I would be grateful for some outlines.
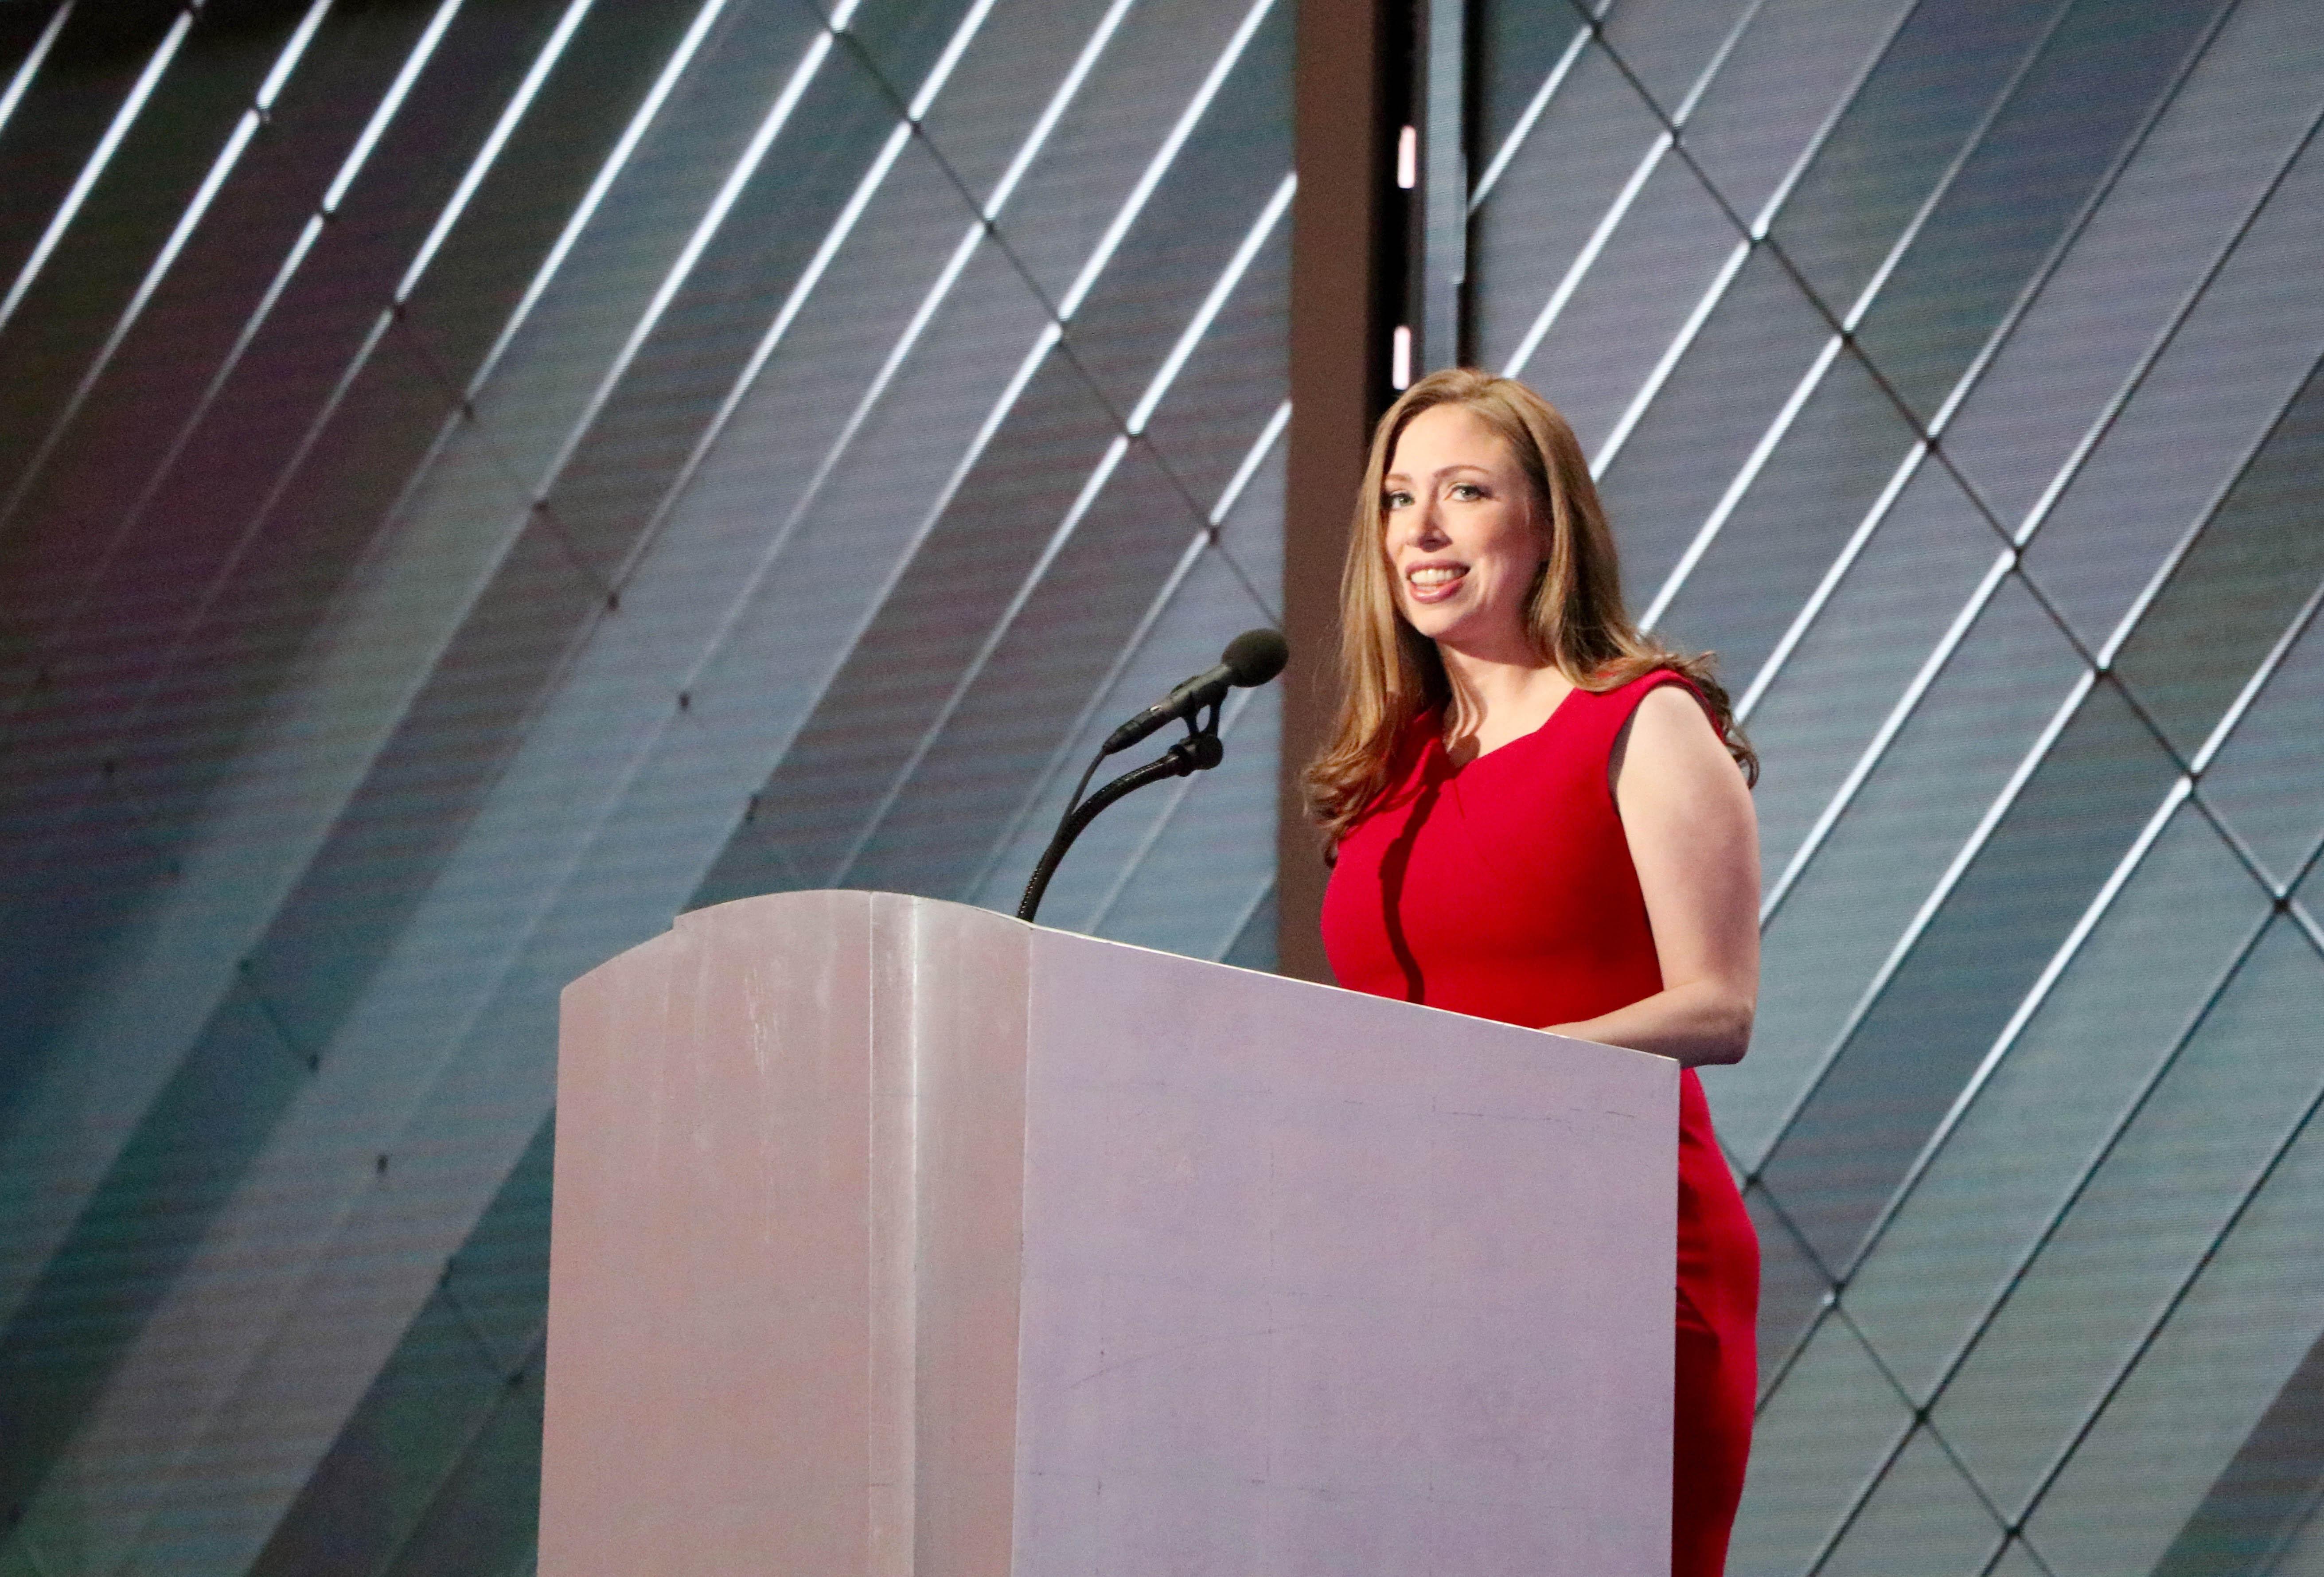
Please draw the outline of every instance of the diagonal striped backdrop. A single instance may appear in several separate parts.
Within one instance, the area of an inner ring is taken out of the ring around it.
[[[1279,605],[1292,0],[56,0],[0,3],[0,1572],[521,1572],[530,1563],[556,986],[690,906],[777,887],[890,886],[1007,907],[1092,738]],[[1469,321],[1475,359],[1536,382],[1583,432],[1618,523],[1635,604],[1678,641],[1719,649],[1765,757],[1766,980],[1752,1058],[1706,1080],[1767,1249],[1761,1425],[1736,1572],[2324,1572],[2324,33],[2308,0],[1482,0],[1471,20]],[[1054,919],[1208,957],[1272,958],[1273,697],[1235,712],[1226,768],[1112,812],[1066,864]]]
[[[0,102],[0,1571],[493,1572],[531,1559],[556,990],[687,907],[774,888],[868,884],[1010,906],[1093,740],[1278,605],[1289,148],[1289,5],[1273,0],[327,0],[77,4],[0,6],[9,83]],[[1049,899],[1055,920],[1198,954],[1271,961],[1275,713],[1250,695],[1228,712],[1228,766],[1123,807],[1078,848]]]
[[[1759,1434],[1731,1568],[1736,1572],[2324,1573],[2324,879],[2315,874],[2324,835],[2324,18],[2304,0],[1611,0],[1591,10],[1488,0],[1480,14],[1469,283],[1476,358],[1537,383],[1576,420],[1620,531],[1633,602],[1678,643],[1716,649],[1763,756],[1765,985],[1750,1058],[1704,1078],[1767,1255]]]

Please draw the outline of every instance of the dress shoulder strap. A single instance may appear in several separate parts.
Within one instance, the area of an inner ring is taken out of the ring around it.
[[[1647,694],[1668,684],[1683,687],[1709,711],[1708,702],[1692,682],[1674,669],[1656,669],[1605,692],[1582,692],[1574,698],[1582,705],[1583,715],[1581,740],[1601,759],[1610,754],[1613,742]]]

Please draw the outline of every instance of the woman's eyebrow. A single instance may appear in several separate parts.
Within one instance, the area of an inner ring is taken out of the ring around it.
[[[1473,472],[1488,475],[1492,475],[1489,467],[1465,462],[1456,462],[1437,469],[1432,475],[1439,477],[1463,471]],[[1393,484],[1409,484],[1412,480],[1410,475],[1400,471],[1385,473],[1381,478],[1383,485]]]

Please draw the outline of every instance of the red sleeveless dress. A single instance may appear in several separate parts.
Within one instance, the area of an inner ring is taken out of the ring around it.
[[[1455,768],[1443,747],[1434,712],[1416,721],[1391,770],[1394,788],[1342,841],[1323,908],[1323,936],[1333,969],[1344,987],[1532,1028],[1587,1019],[1655,993],[1663,983],[1644,902],[1607,776],[1612,742],[1642,698],[1657,685],[1685,681],[1661,669],[1602,695],[1575,689],[1540,729]],[[1757,1237],[1716,1139],[1700,1082],[1691,1068],[1681,1074],[1673,1566],[1677,1577],[1715,1577],[1721,1570],[1748,1457],[1756,1383]]]

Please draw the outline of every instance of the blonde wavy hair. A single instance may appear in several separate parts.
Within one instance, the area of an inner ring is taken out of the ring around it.
[[[1408,387],[1376,427],[1360,488],[1341,586],[1340,710],[1330,742],[1309,765],[1304,778],[1309,811],[1333,846],[1387,788],[1397,746],[1416,716],[1450,702],[1450,685],[1436,644],[1413,628],[1398,609],[1385,541],[1384,477],[1403,429],[1422,411],[1443,404],[1463,405],[1507,443],[1528,480],[1533,520],[1546,530],[1546,560],[1526,601],[1526,626],[1535,650],[1583,689],[1602,693],[1661,668],[1682,674],[1702,695],[1730,754],[1755,784],[1759,764],[1716,677],[1713,653],[1681,654],[1638,631],[1624,607],[1616,546],[1579,442],[1561,413],[1519,382],[1459,367],[1432,374]]]

